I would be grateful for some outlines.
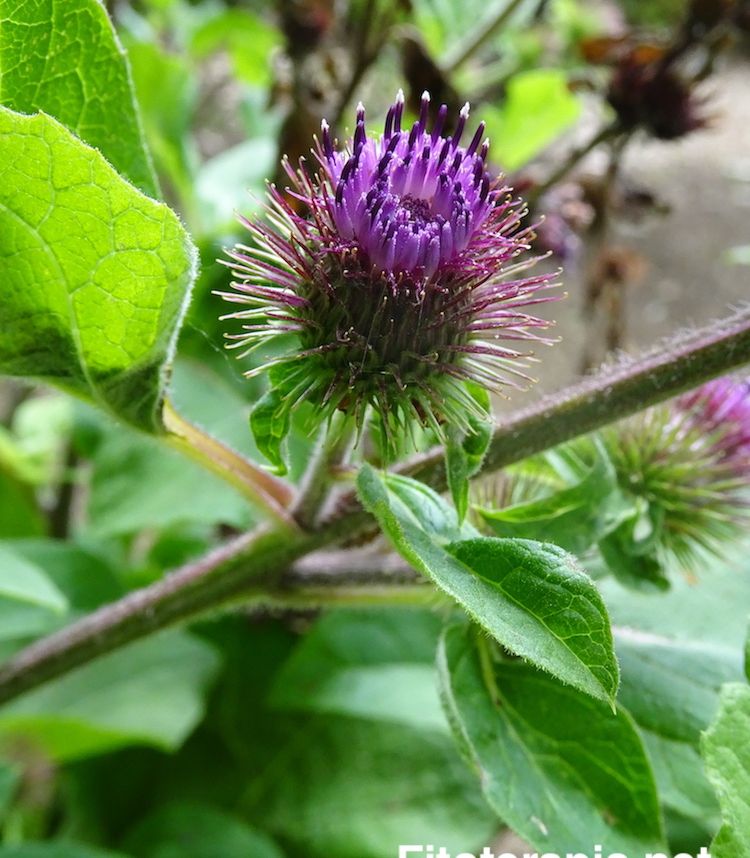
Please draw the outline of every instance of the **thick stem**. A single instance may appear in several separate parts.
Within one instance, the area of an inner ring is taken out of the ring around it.
[[[264,525],[157,582],[99,610],[55,634],[38,641],[9,660],[0,670],[0,703],[10,699],[122,645],[180,621],[185,621],[256,591],[262,578],[264,592],[279,592],[282,571],[310,552],[356,536],[373,525],[351,492],[346,495],[315,534],[276,526]],[[750,310],[714,324],[637,360],[623,361],[560,393],[546,397],[497,426],[484,465],[484,471],[496,470],[679,394],[714,377],[750,363]],[[445,488],[444,450],[436,449],[402,464],[397,471],[420,478],[439,490]]]
[[[102,607],[62,630],[32,644],[0,667],[0,702],[5,702],[43,683],[124,645],[180,621],[184,621],[203,613],[207,608],[225,605],[252,587],[252,582],[262,575],[270,592],[275,589],[274,576],[281,573],[296,557],[317,546],[309,536],[283,528],[261,525],[255,531],[237,538],[195,562],[182,567],[155,584],[135,591],[116,602]]]
[[[287,509],[295,494],[292,486],[279,479],[239,454],[188,421],[176,412],[170,402],[166,400],[163,410],[164,424],[168,431],[166,441],[173,447],[211,471],[236,488],[256,506],[267,512],[275,520],[290,525],[294,522]]]
[[[622,357],[618,362],[604,366],[595,374],[557,393],[548,395],[497,424],[483,466],[484,472],[491,472],[676,396],[713,378],[730,372],[750,362],[750,308],[700,329],[672,337],[668,343],[637,358]],[[397,470],[440,489],[445,485],[442,448],[435,448],[402,464]]]

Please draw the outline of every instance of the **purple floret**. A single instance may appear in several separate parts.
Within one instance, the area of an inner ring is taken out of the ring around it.
[[[552,300],[553,274],[523,275],[537,260],[528,253],[534,231],[520,224],[525,211],[498,179],[491,178],[486,166],[489,145],[481,123],[465,147],[460,144],[469,113],[468,104],[460,113],[452,136],[443,136],[448,110],[443,104],[432,128],[428,130],[429,95],[423,95],[420,115],[410,130],[402,129],[404,102],[401,92],[387,114],[383,134],[367,135],[364,107],[358,106],[354,135],[339,152],[325,120],[314,153],[320,169],[314,173],[303,159],[297,169],[283,162],[291,185],[284,193],[271,186],[267,224],[240,219],[254,238],[251,246],[238,245],[228,254],[235,279],[232,292],[220,293],[227,301],[250,306],[226,317],[242,320],[242,331],[228,337],[245,354],[259,343],[281,334],[297,333],[300,346],[274,359],[276,385],[282,375],[285,399],[312,401],[322,418],[342,409],[360,422],[368,406],[379,414],[386,431],[415,420],[439,431],[446,421],[465,425],[477,402],[463,387],[469,381],[498,392],[507,386],[523,387],[532,380],[523,370],[532,353],[515,348],[517,341],[551,342],[539,334],[550,323],[527,313],[527,307]],[[271,366],[267,363],[248,372],[253,375]]]

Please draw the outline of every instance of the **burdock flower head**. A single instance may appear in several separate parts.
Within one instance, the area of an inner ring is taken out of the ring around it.
[[[493,391],[530,382],[518,341],[545,341],[539,332],[549,324],[527,313],[527,307],[550,299],[551,275],[521,276],[534,261],[527,253],[533,232],[520,224],[524,211],[487,169],[488,142],[481,123],[467,144],[461,145],[469,108],[461,111],[451,135],[443,135],[448,109],[441,106],[432,129],[428,128],[429,95],[423,95],[420,115],[410,129],[402,128],[404,101],[401,92],[388,111],[382,134],[368,134],[363,106],[358,106],[354,135],[339,152],[325,120],[314,151],[315,171],[303,159],[297,169],[284,162],[292,186],[283,193],[271,186],[267,223],[242,220],[254,239],[250,246],[239,245],[229,252],[234,288],[222,297],[245,307],[225,317],[242,321],[242,330],[228,336],[243,355],[257,345],[280,335],[295,334],[297,346],[247,373],[268,372],[277,404],[289,409],[302,400],[311,403],[319,420],[340,410],[361,424],[368,408],[378,415],[387,437],[415,422],[441,432],[447,422],[467,428],[480,409],[466,384],[472,382]]]
[[[725,377],[708,383],[666,405],[655,407],[606,431],[608,446],[623,487],[646,499],[655,512],[662,545],[683,564],[692,562],[699,548],[720,555],[725,544],[730,544],[750,522],[749,490],[750,486],[750,387],[747,380]]]

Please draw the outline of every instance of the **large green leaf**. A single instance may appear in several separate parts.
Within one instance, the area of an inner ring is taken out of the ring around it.
[[[611,702],[618,688],[618,673],[607,612],[594,584],[577,566],[573,557],[555,546],[526,540],[485,538],[463,539],[444,546],[437,541],[440,531],[426,532],[373,469],[366,466],[361,472],[358,481],[360,495],[366,508],[375,515],[384,531],[404,558],[458,602],[468,614],[506,648],[586,693]],[[438,508],[442,500],[422,486],[426,499],[425,508]]]
[[[703,737],[703,752],[709,777],[716,789],[720,804],[724,823],[711,847],[712,858],[748,858],[750,854],[750,805],[747,800],[750,795],[750,688],[745,684],[733,683],[725,686],[721,696],[721,706],[717,719]]]
[[[174,802],[161,807],[140,823],[127,839],[126,844],[129,852],[142,858],[206,858],[211,855],[220,858],[283,858],[282,853],[267,836],[252,829],[239,819],[207,805],[193,802],[178,803]]]
[[[384,858],[398,855],[399,843],[440,843],[453,854],[485,845],[497,827],[475,781],[455,751],[450,737],[445,733],[398,724],[326,715],[315,719],[296,720],[286,725],[286,737],[270,764],[250,786],[246,806],[252,820],[296,847],[289,852],[312,858]]]
[[[581,110],[581,104],[569,87],[566,73],[563,69],[541,68],[521,72],[513,76],[508,83],[506,98],[501,107],[487,110],[483,114],[487,124],[487,130],[493,141],[493,155],[505,170],[514,170],[531,160],[576,122]]]
[[[589,843],[635,855],[662,848],[663,839],[655,787],[644,748],[630,717],[622,710],[613,713],[607,706],[519,662],[482,664],[477,647],[475,629],[457,624],[446,629],[438,654],[438,666],[445,708],[459,742],[473,768],[477,770],[487,800],[505,822],[538,849],[576,852]]]
[[[157,196],[158,190],[142,135],[126,58],[102,3],[90,0],[0,0],[0,103],[16,111],[29,114],[41,111],[54,117],[83,140],[100,151],[117,170],[148,195]]]
[[[692,583],[677,579],[669,592],[648,594],[627,589],[612,579],[604,582],[602,588],[614,625],[616,649],[621,668],[620,700],[637,722],[651,759],[662,804],[684,816],[709,826],[717,815],[718,805],[706,776],[698,748],[700,735],[714,718],[719,704],[719,693],[723,683],[742,679],[742,648],[747,622],[747,605],[750,598],[750,579],[738,569],[710,569],[700,581]]]
[[[203,696],[217,668],[217,659],[212,647],[184,633],[168,632],[128,646],[98,659],[0,708],[0,736],[19,736],[37,744],[55,761],[65,761],[92,755],[130,744],[145,744],[171,750],[179,746],[203,716]]]
[[[160,406],[169,365],[194,275],[195,255],[193,246],[173,211],[147,198],[122,179],[98,152],[81,143],[56,121],[44,115],[25,116],[0,108],[0,329],[0,372],[49,380],[89,398],[137,426],[151,430],[161,427]]]
[[[303,639],[276,677],[269,701],[272,706],[292,710],[329,712],[439,729],[447,728],[438,697],[434,665],[434,654],[441,626],[440,617],[422,610],[392,609],[377,611],[335,611],[323,617]]]

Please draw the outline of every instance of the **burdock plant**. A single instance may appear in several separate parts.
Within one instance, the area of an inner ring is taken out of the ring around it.
[[[263,415],[278,423],[301,401],[312,403],[316,420],[323,421],[340,411],[361,428],[367,412],[375,414],[388,442],[416,425],[430,428],[442,439],[446,424],[468,431],[473,419],[486,417],[472,385],[497,393],[532,382],[525,369],[532,354],[523,344],[549,342],[541,333],[550,323],[529,313],[528,307],[551,300],[552,275],[524,273],[536,261],[529,251],[533,228],[523,224],[524,207],[487,168],[489,142],[482,122],[466,145],[461,145],[469,112],[468,103],[460,112],[452,134],[444,134],[448,107],[440,107],[431,130],[428,126],[429,94],[423,94],[420,115],[410,129],[402,128],[404,99],[400,91],[379,135],[368,134],[364,107],[358,106],[353,137],[339,151],[325,121],[313,152],[315,169],[303,159],[297,167],[284,163],[291,185],[283,192],[272,185],[266,222],[242,220],[254,240],[229,251],[233,291],[221,293],[226,300],[243,307],[225,317],[242,323],[241,329],[227,335],[242,356],[277,336],[293,334],[297,341],[275,357],[247,371],[248,376],[268,370],[272,391],[260,406]]]

